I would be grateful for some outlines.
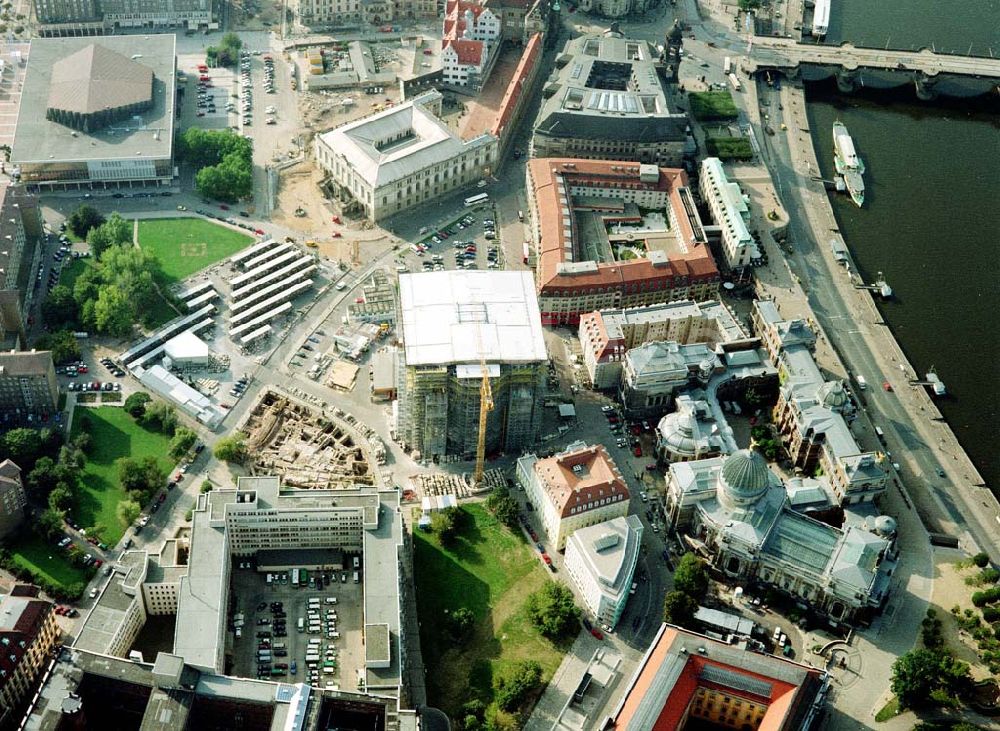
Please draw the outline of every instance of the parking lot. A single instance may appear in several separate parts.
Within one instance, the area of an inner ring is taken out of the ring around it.
[[[492,205],[487,203],[473,208],[462,208],[445,217],[441,225],[423,227],[422,232],[397,258],[396,272],[439,271],[449,269],[503,269],[505,265],[504,251],[500,241]]]
[[[330,582],[321,589],[292,586],[289,572],[274,575],[280,578],[268,585],[265,574],[250,568],[240,568],[249,564],[234,558],[232,571],[233,609],[230,618],[231,623],[239,614],[243,615],[242,636],[233,640],[231,673],[245,677],[263,676],[309,682],[317,686],[334,686],[353,690],[357,685],[358,670],[364,670],[362,583],[353,583],[352,572],[309,572],[310,576],[329,576]],[[319,621],[320,629],[309,629],[311,611]],[[307,663],[306,654],[313,649],[320,659]],[[270,652],[270,657],[260,656],[260,652]],[[303,623],[302,632],[297,628],[301,618]]]

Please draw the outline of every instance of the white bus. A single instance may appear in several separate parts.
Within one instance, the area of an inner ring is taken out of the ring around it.
[[[291,584],[293,586],[298,586],[300,577],[300,571],[297,567],[292,569]]]
[[[724,74],[728,76],[732,71],[732,64],[731,59],[728,55],[724,58],[723,71],[724,69]]]
[[[729,81],[735,91],[741,91],[741,83],[734,73],[729,73],[728,76]]]
[[[465,207],[475,207],[488,202],[489,200],[489,195],[485,193],[481,193],[476,195],[466,198],[464,202]]]

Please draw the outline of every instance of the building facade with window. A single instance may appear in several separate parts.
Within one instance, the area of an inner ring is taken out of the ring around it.
[[[0,539],[4,538],[17,530],[24,521],[24,511],[27,504],[27,500],[20,469],[13,461],[7,459],[0,463]]]
[[[56,622],[53,604],[40,598],[38,586],[16,584],[0,600],[0,727],[9,728],[16,726],[16,719],[10,714],[32,695],[42,672],[51,659],[53,650],[62,635]]]
[[[729,181],[720,159],[712,157],[703,160],[700,167],[699,187],[702,199],[707,204],[715,227],[708,229],[710,236],[717,231],[720,238],[720,246],[726,263],[731,270],[740,270],[761,259],[761,253],[749,230],[750,210],[738,183]]]
[[[53,414],[58,403],[58,386],[51,351],[32,351],[0,353],[0,411],[17,415],[20,419],[31,420]]]
[[[532,453],[517,460],[517,478],[540,518],[543,531],[555,550],[563,550],[567,540],[576,530],[628,515],[630,494],[624,479],[614,461],[602,445],[589,446],[582,442],[575,442],[555,456],[541,459]]]
[[[579,590],[585,607],[600,625],[614,629],[622,615],[630,595],[635,570],[641,548],[642,524],[638,516],[629,515],[578,529],[569,536],[566,544],[565,569]]]
[[[192,29],[217,27],[214,18],[214,0],[33,0],[32,4],[39,24],[39,34],[44,37],[61,36],[99,35],[131,28],[187,28]]]
[[[432,90],[380,113],[349,123],[317,136],[314,145],[315,159],[326,175],[326,187],[348,207],[363,212],[370,220],[377,221],[476,182],[493,170],[496,164],[497,138],[491,134],[483,134],[468,140],[461,139],[439,119],[442,95]]]

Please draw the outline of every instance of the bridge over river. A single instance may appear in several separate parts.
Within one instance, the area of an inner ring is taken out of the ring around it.
[[[1000,59],[942,54],[926,48],[916,52],[854,47],[850,43],[837,46],[799,43],[786,38],[754,37],[749,56],[742,61],[743,70],[751,76],[768,71],[779,72],[789,77],[815,81],[835,75],[840,91],[849,92],[863,86],[887,88],[913,83],[919,98],[927,100],[940,94],[951,96],[975,96],[1000,91]]]

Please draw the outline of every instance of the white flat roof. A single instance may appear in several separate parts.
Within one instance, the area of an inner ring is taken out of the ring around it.
[[[439,272],[404,274],[400,276],[400,311],[407,366],[480,363],[482,358],[491,363],[521,363],[542,361],[547,358],[537,298],[532,274],[527,271],[484,272],[451,270]]]
[[[196,335],[189,331],[185,331],[171,339],[164,344],[164,353],[171,358],[175,360],[194,358],[207,358],[209,354],[209,349],[207,344]]]

